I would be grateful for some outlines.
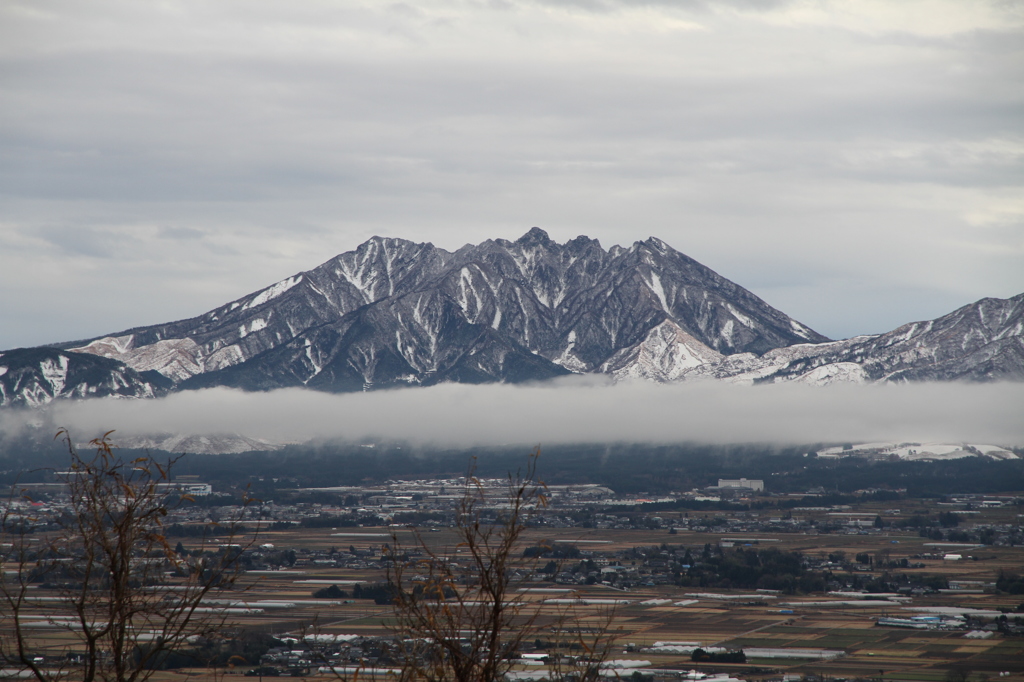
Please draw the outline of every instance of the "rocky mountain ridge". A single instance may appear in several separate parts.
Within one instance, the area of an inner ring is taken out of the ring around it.
[[[0,406],[39,406],[60,398],[78,399],[99,397],[150,398],[162,395],[172,383],[154,371],[139,372],[117,360],[91,354],[70,352],[52,348],[13,349],[0,353]]]
[[[191,319],[139,328],[54,348],[8,351],[0,355],[0,405],[37,405],[59,397],[149,397],[176,390],[223,385],[257,391],[297,385],[328,391],[351,391],[446,382],[474,383],[535,381],[573,373],[602,373],[616,378],[668,382],[700,377],[748,383],[794,381],[822,384],[838,381],[971,380],[1024,379],[1024,295],[1005,300],[985,299],[934,321],[906,325],[887,334],[833,342],[764,302],[760,298],[655,238],[605,250],[598,241],[582,236],[560,245],[536,227],[516,241],[490,240],[451,252],[426,244],[376,237],[313,268]],[[28,360],[30,352],[42,353],[34,367]]]
[[[1008,299],[985,298],[934,320],[909,323],[887,333],[820,344],[801,344],[772,350],[758,357],[747,353],[730,356],[718,363],[698,366],[686,376],[703,376],[752,383],[794,381],[815,384],[826,384],[841,381],[862,383],[886,381],[986,381],[1001,380],[1024,381],[1024,293]]]

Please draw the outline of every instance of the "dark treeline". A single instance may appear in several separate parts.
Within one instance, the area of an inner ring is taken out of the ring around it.
[[[314,598],[327,599],[372,599],[377,605],[387,605],[393,603],[394,595],[394,586],[387,583],[371,583],[367,584],[355,584],[351,591],[344,590],[335,585],[316,590],[311,593]]]
[[[740,650],[735,651],[717,652],[708,652],[701,648],[697,648],[692,652],[691,661],[698,663],[746,663],[747,658],[744,652]]]
[[[665,445],[619,444],[611,445],[557,445],[544,447],[537,471],[547,484],[590,483],[603,485],[623,494],[642,492],[655,494],[715,485],[718,478],[763,478],[769,491],[791,493],[820,488],[840,498],[857,490],[872,488],[906,489],[909,496],[938,496],[953,493],[987,493],[1024,490],[1024,460],[994,461],[978,457],[936,462],[870,461],[855,457],[823,460],[810,454],[821,445],[784,448],[752,445]],[[291,445],[278,451],[220,455],[186,455],[174,466],[174,473],[195,475],[224,491],[249,484],[252,495],[272,498],[281,489],[372,484],[392,478],[456,477],[465,474],[471,458],[476,457],[477,476],[503,476],[524,466],[529,447],[438,449],[380,442],[373,447],[344,443]],[[0,484],[43,482],[50,476],[43,468],[62,468],[68,457],[56,444],[23,442],[18,444],[6,443],[0,450]],[[127,458],[141,453],[126,448],[122,453]]]

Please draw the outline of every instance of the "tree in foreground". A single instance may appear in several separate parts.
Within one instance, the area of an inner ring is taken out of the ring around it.
[[[162,464],[149,457],[125,461],[118,456],[108,434],[91,442],[96,454],[89,458],[79,456],[66,429],[57,434],[66,443],[70,456],[70,469],[57,475],[67,491],[65,503],[42,528],[35,528],[45,521],[32,513],[28,498],[15,492],[4,502],[0,522],[4,537],[0,549],[4,569],[0,581],[1,660],[5,666],[17,666],[41,681],[67,675],[85,682],[142,682],[166,664],[168,657],[203,638],[215,637],[225,623],[224,610],[202,604],[211,592],[232,588],[238,578],[243,546],[237,545],[238,525],[233,521],[224,524],[223,542],[217,547],[207,544],[189,553],[175,550],[163,532],[163,522],[171,508],[167,501],[176,497],[169,483],[174,459]],[[43,655],[42,632],[46,632],[47,643],[60,642],[60,655]]]
[[[520,580],[536,572],[538,557],[524,557],[523,538],[530,515],[547,504],[545,485],[535,479],[538,448],[530,457],[525,471],[509,474],[504,494],[491,499],[471,466],[456,514],[456,552],[437,549],[417,533],[412,548],[403,548],[394,536],[385,556],[389,561],[389,583],[394,593],[396,656],[402,682],[493,682],[503,679],[527,645],[533,650],[535,639],[555,637],[555,649],[573,654],[553,653],[547,658],[555,679],[595,680],[613,642],[609,632],[611,613],[599,613],[586,623],[573,606],[555,607],[526,599],[528,593],[517,589]],[[497,516],[492,523],[483,521],[484,511]]]

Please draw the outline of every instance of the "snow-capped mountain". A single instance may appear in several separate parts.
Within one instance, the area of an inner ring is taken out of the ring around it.
[[[427,244],[377,237],[320,265],[195,318],[146,327],[44,349],[8,351],[0,357],[0,404],[38,405],[57,397],[120,396],[149,398],[165,391],[223,385],[258,390],[298,385],[328,391],[357,391],[395,386],[540,380],[572,373],[603,373],[614,377],[665,382],[701,377],[748,383],[790,381],[824,384],[840,381],[969,380],[1024,379],[1024,294],[1007,300],[985,299],[933,321],[910,324],[885,334],[833,342],[784,314],[749,292],[655,238],[605,250],[598,241],[582,236],[560,245],[536,227],[515,242],[491,240],[450,252]]]
[[[257,389],[302,385],[325,390],[340,391],[450,381],[471,383],[538,380],[576,372],[606,371],[646,359],[643,349],[660,333],[675,355],[711,360],[735,352],[763,353],[779,346],[828,340],[726,279],[656,239],[604,250],[596,240],[580,237],[562,245],[553,241],[537,227],[515,242],[496,240],[451,251],[397,239],[373,238],[354,250],[197,318],[128,331],[72,346],[69,350],[114,358],[139,371],[156,370],[183,388],[220,385]]]

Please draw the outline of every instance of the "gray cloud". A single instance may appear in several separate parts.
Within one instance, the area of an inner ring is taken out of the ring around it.
[[[811,326],[834,337],[888,330],[909,320],[936,316],[983,296],[1008,296],[1024,291],[1024,20],[1012,4],[926,0],[904,3],[680,3],[583,0],[577,3],[424,1],[410,6],[369,3],[171,2],[148,6],[120,0],[54,0],[44,5],[16,0],[0,8],[0,299],[5,302],[0,348],[85,336],[196,314],[321,262],[377,233],[454,247],[496,236],[512,238],[539,224],[561,241],[585,233],[609,245],[658,236]]]
[[[866,441],[988,443],[1009,446],[1024,443],[1024,425],[1019,418],[1024,396],[1023,384],[930,384],[814,387],[787,385],[747,387],[715,383],[688,383],[676,385],[628,384],[610,385],[601,381],[575,379],[532,386],[486,385],[444,385],[430,388],[340,395],[293,389],[248,394],[224,388],[180,393],[159,400],[63,402],[29,418],[67,427],[82,438],[114,428],[120,436],[161,433],[208,435],[234,433],[280,441],[303,441],[310,438],[395,439],[449,445],[630,442],[791,443]],[[0,413],[0,427],[12,430],[26,417],[22,413]]]

